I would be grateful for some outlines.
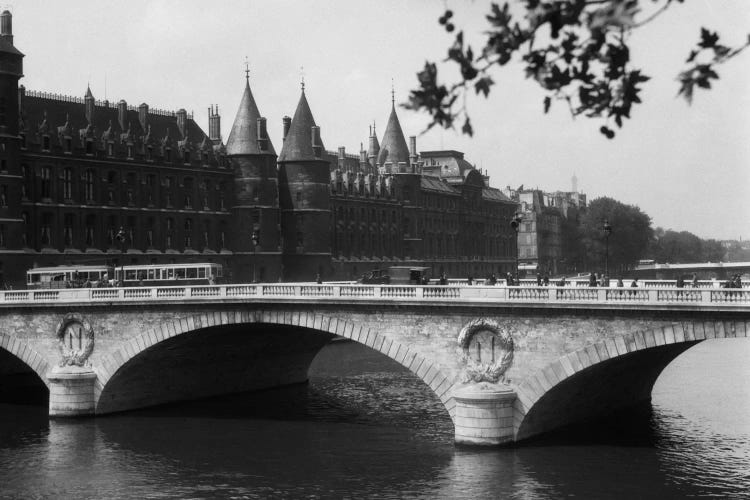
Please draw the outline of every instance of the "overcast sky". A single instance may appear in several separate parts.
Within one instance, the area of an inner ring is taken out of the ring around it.
[[[199,125],[207,132],[207,107],[218,103],[224,139],[228,136],[244,86],[245,56],[250,62],[252,89],[277,151],[281,149],[282,116],[292,116],[299,97],[301,66],[304,72],[307,98],[328,150],[342,146],[356,155],[362,142],[367,146],[368,126],[375,121],[380,139],[390,110],[392,79],[397,102],[405,101],[425,60],[441,60],[452,39],[437,22],[446,5],[455,11],[455,25],[478,36],[484,26],[485,2],[419,0],[339,1],[285,0],[264,1],[82,1],[17,0],[0,6],[12,9],[15,46],[25,54],[23,84],[29,89],[83,96],[88,82],[96,99],[125,100],[130,104],[148,103],[151,107],[192,110]],[[591,200],[604,195],[639,207],[653,218],[653,226],[689,231],[705,238],[750,239],[750,50],[720,68],[721,79],[710,92],[699,92],[691,107],[677,96],[677,75],[702,26],[721,32],[722,41],[733,46],[745,42],[750,31],[750,3],[746,0],[688,0],[640,30],[632,39],[632,58],[652,79],[642,93],[643,102],[613,141],[599,134],[600,121],[575,119],[558,103],[547,116],[542,113],[543,92],[531,81],[524,79],[520,66],[506,67],[494,75],[497,84],[488,100],[472,99],[468,103],[476,131],[472,139],[453,131],[434,130],[417,138],[418,150],[456,149],[464,152],[467,160],[488,171],[492,186],[535,187],[550,191],[571,189],[571,176],[578,176],[578,186]],[[426,127],[427,117],[400,108],[399,115],[405,135],[417,135]]]

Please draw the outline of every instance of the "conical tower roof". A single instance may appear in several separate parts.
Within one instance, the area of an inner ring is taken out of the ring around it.
[[[312,127],[317,126],[311,112],[303,89],[293,118],[279,156],[278,161],[295,161],[318,160],[314,153],[312,139]],[[321,139],[321,149],[324,149]]]
[[[261,116],[249,86],[249,79],[246,77],[246,84],[239,108],[226,144],[226,149],[227,155],[243,155],[276,154],[272,144],[269,138],[265,137],[268,141],[268,148],[265,150],[261,150],[258,144],[258,125],[257,121]]]
[[[395,110],[395,104],[392,104],[392,108],[384,134],[377,160],[377,163],[382,166],[389,162],[396,166],[400,162],[404,162],[409,165],[409,152],[406,141]]]

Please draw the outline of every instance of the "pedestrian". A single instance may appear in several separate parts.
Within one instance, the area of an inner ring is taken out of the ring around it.
[[[495,273],[490,274],[489,283],[491,286],[495,286],[497,282],[497,279]]]
[[[470,274],[467,279],[467,282],[469,286],[472,286],[473,284],[473,278]]]
[[[322,284],[322,279],[320,273],[317,273],[316,276],[316,283],[318,284]]]
[[[685,282],[684,284],[684,280],[680,274],[677,278],[677,279],[675,284],[676,288],[680,289],[684,288]],[[679,299],[682,295],[682,291],[678,290],[676,295]]]
[[[441,275],[439,282],[440,285],[447,285],[448,283],[447,277],[444,271]]]
[[[550,281],[549,274],[547,273],[545,273],[543,280],[543,286],[549,286]]]
[[[596,273],[592,272],[590,273],[589,282],[589,287],[596,287],[598,281]]]
[[[537,286],[540,287],[542,286],[542,278],[541,273],[538,272],[536,276]]]
[[[631,283],[630,287],[633,288],[637,288],[638,286],[637,280],[638,279],[634,278]],[[631,295],[635,295],[636,292],[632,290],[628,293]]]
[[[696,273],[693,273],[692,282],[692,286],[693,288],[697,288],[699,287],[697,275]]]

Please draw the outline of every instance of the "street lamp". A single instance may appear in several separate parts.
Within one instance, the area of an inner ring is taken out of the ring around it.
[[[121,274],[120,279],[122,284],[124,284],[124,267],[125,253],[126,233],[121,225],[118,232],[115,237],[120,244],[121,256]]]
[[[612,228],[607,219],[605,219],[603,225],[603,230],[605,234],[605,275],[609,278],[608,263],[608,240],[610,235],[612,231]]]
[[[259,235],[260,237],[259,229],[254,229],[251,238],[253,246],[253,283],[257,283],[256,274],[256,265],[257,251],[257,247],[259,243]]]
[[[512,227],[516,234],[516,243],[515,247],[516,251],[516,285],[520,284],[519,283],[519,262],[518,239],[518,235],[520,227],[522,220],[522,213],[516,212],[510,222],[511,227]]]

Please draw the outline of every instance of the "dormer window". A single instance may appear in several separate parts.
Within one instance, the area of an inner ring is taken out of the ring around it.
[[[184,151],[183,156],[183,161],[185,164],[189,164],[190,162],[190,154],[188,151]]]
[[[42,148],[45,152],[50,150],[50,139],[49,135],[44,135],[42,138]]]
[[[68,153],[72,153],[72,139],[68,137],[67,136],[64,140],[65,148],[65,152]]]
[[[133,159],[133,146],[132,144],[128,144],[127,147],[127,158],[129,159]]]
[[[203,163],[208,163],[208,154],[207,152],[203,152],[202,156],[203,158]]]
[[[111,157],[114,156],[114,149],[113,144],[112,142],[108,142],[107,145],[107,156]]]
[[[164,158],[165,162],[171,162],[171,150],[170,148],[166,148],[164,154]]]
[[[91,140],[86,140],[85,147],[85,153],[88,155],[93,155],[93,141]]]

